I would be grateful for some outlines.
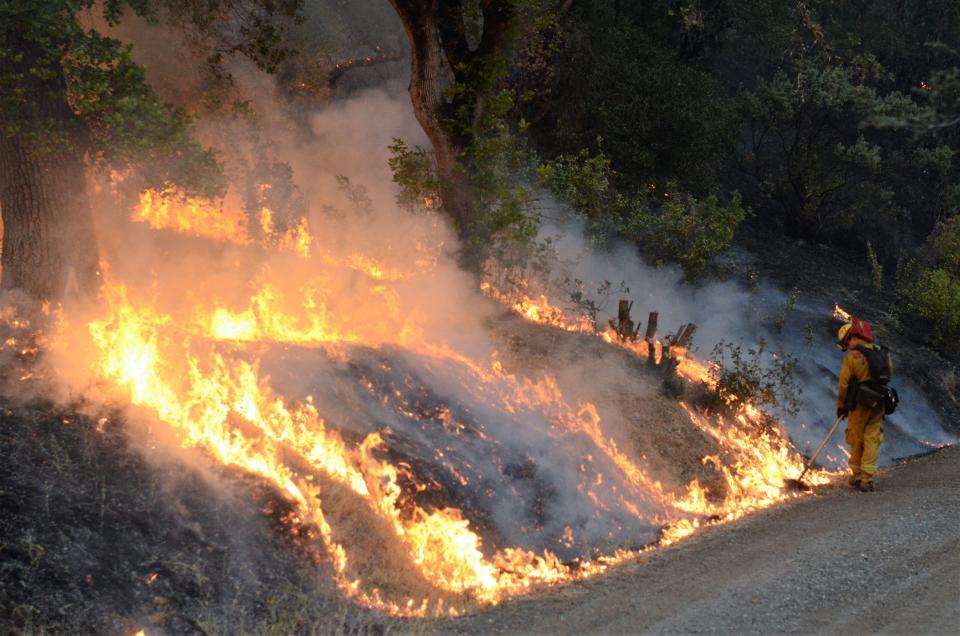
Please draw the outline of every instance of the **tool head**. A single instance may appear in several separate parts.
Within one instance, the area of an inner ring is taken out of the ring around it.
[[[791,489],[804,492],[809,491],[813,488],[810,485],[804,482],[800,479],[789,479],[784,479],[784,486]]]

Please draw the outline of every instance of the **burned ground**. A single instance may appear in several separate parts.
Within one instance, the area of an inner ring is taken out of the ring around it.
[[[227,469],[212,475],[174,460],[149,460],[128,440],[126,420],[117,413],[83,416],[81,405],[60,406],[40,401],[23,404],[5,398],[0,404],[0,552],[0,631],[7,633],[129,633],[151,626],[169,634],[315,631],[382,632],[383,620],[342,600],[308,542],[297,541],[283,500],[257,480]]]
[[[100,413],[83,404],[57,405],[48,401],[5,398],[0,407],[0,452],[5,459],[0,475],[0,533],[3,555],[0,571],[0,628],[13,632],[131,633],[144,626],[172,634],[251,632],[380,632],[395,626],[420,629],[430,624],[399,622],[355,607],[337,590],[314,528],[298,526],[288,503],[261,480],[205,461],[198,452],[189,465],[177,457],[148,452],[141,441],[148,417],[137,413]],[[600,417],[623,451],[675,493],[695,478],[712,498],[722,499],[725,491],[719,473],[701,458],[719,452],[716,442],[693,425],[660,370],[649,368],[634,355],[591,336],[567,332],[504,315],[491,325],[506,370],[532,376],[552,370],[563,393],[598,405]],[[343,532],[366,537],[365,550],[375,555],[390,551],[369,517],[333,484],[324,484],[328,497],[343,497],[335,525]],[[463,493],[455,493],[445,472],[435,474],[437,487],[417,502],[428,507],[462,503]],[[392,460],[407,461],[420,474],[429,474],[430,465],[415,466],[419,451],[395,432]],[[537,484],[535,465],[517,460],[504,465],[504,474],[520,483]],[[484,531],[484,540],[496,545],[498,538],[479,505],[472,521]],[[704,399],[704,388],[687,383],[683,387],[683,399],[696,404]],[[421,415],[437,407],[433,395],[413,404]],[[403,375],[371,376],[372,366],[363,371],[370,382],[394,382]],[[379,573],[366,568],[360,574],[375,580]],[[469,414],[460,413],[456,419],[470,422]],[[10,379],[21,373],[8,368]]]
[[[670,490],[680,494],[693,478],[699,480],[713,498],[721,501],[725,494],[725,482],[713,466],[701,460],[705,456],[717,454],[720,450],[715,440],[693,425],[678,399],[693,404],[704,404],[709,396],[703,386],[680,380],[674,375],[665,375],[662,368],[652,368],[630,351],[610,345],[591,335],[569,332],[524,320],[511,314],[499,321],[495,330],[501,342],[505,365],[509,370],[521,373],[536,374],[548,370],[557,375],[558,384],[565,395],[576,395],[579,400],[596,405],[606,430],[612,432],[626,453]]]
[[[171,634],[247,632],[380,631],[390,624],[388,619],[356,608],[337,591],[314,528],[298,527],[288,503],[261,480],[204,460],[202,454],[183,451],[173,454],[148,450],[150,416],[140,411],[102,412],[85,403],[62,404],[5,397],[0,405],[0,452],[5,459],[0,476],[1,531],[3,551],[0,603],[4,632],[131,633],[146,625]],[[698,459],[717,450],[691,423],[664,389],[658,372],[644,368],[633,355],[591,338],[505,317],[493,328],[508,345],[503,351],[505,367],[530,374],[568,365],[584,355],[606,368],[634,371],[612,384],[591,383],[592,391],[614,391],[618,397],[601,417],[618,421],[624,450],[678,487],[695,477],[710,485],[712,470]],[[333,506],[349,518],[334,520],[341,532],[370,537],[370,553],[389,552],[360,505]],[[536,463],[517,460],[504,463],[504,474],[519,484],[538,484]],[[435,506],[466,503],[441,470],[436,479]],[[483,516],[484,506],[476,506],[474,522],[493,546],[498,542],[494,528]],[[398,442],[391,452],[410,463],[421,454],[395,431]],[[11,383],[24,374],[24,360],[12,360],[6,370]],[[573,389],[578,377],[560,375],[561,389]],[[326,498],[351,496],[325,483]],[[42,366],[31,356],[28,367],[39,375]],[[424,395],[421,410],[437,405]],[[550,500],[550,493],[543,492],[532,501]],[[364,571],[363,576],[376,580],[378,572]],[[579,386],[580,400],[592,398]],[[413,465],[422,480],[425,467]],[[457,420],[472,421],[462,412]]]

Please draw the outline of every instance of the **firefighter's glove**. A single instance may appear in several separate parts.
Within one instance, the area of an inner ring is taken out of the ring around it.
[[[838,407],[836,412],[837,414],[837,418],[840,419],[845,418],[848,414],[848,409],[844,407]]]

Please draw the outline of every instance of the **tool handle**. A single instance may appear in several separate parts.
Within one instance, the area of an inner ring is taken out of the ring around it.
[[[802,478],[809,469],[835,432],[844,418],[844,416],[839,416],[819,446],[805,464],[804,469],[798,480]]]

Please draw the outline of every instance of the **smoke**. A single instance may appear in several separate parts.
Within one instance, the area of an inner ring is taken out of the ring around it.
[[[709,356],[717,344],[724,342],[741,345],[744,351],[764,345],[771,355],[789,355],[797,360],[795,376],[802,394],[799,413],[782,421],[800,451],[810,454],[833,424],[835,397],[842,354],[835,345],[836,332],[841,323],[832,318],[834,299],[804,292],[797,299],[768,281],[760,281],[753,290],[733,280],[685,285],[681,269],[675,266],[652,267],[643,262],[634,246],[615,240],[608,250],[599,251],[591,245],[582,223],[558,203],[550,202],[550,211],[561,210],[560,216],[544,224],[538,239],[550,239],[556,250],[557,265],[548,284],[557,298],[564,298],[565,280],[579,279],[585,292],[594,294],[608,280],[616,293],[621,282],[630,292],[621,295],[633,301],[633,316],[645,320],[649,311],[658,311],[661,336],[691,321],[697,325],[695,351],[701,358]],[[909,377],[896,377],[893,382],[902,399],[898,412],[886,417],[886,439],[881,448],[880,464],[889,465],[895,459],[926,452],[935,447],[956,442],[958,437],[946,429],[940,416]],[[846,465],[842,434],[837,434],[818,460],[823,465],[837,469]],[[598,316],[598,325],[616,317],[617,294],[613,294]],[[772,365],[772,356],[765,361]]]
[[[220,354],[230,361],[255,361],[261,377],[287,404],[303,404],[309,395],[321,417],[353,444],[376,432],[387,441],[377,456],[393,464],[410,467],[414,499],[425,511],[459,507],[482,536],[484,553],[513,546],[541,553],[545,548],[565,559],[594,557],[621,547],[636,548],[655,540],[664,511],[662,502],[636,487],[584,428],[596,424],[575,394],[569,401],[533,381],[484,371],[499,345],[490,337],[490,321],[504,309],[480,295],[475,277],[458,268],[456,239],[446,221],[434,213],[413,214],[398,207],[388,163],[390,140],[402,137],[409,145],[427,143],[412,111],[401,77],[383,89],[362,91],[298,119],[277,101],[273,80],[238,61],[229,67],[239,93],[248,97],[258,124],[253,135],[248,122],[216,114],[197,122],[201,138],[215,146],[232,182],[224,207],[237,206],[251,166],[264,156],[287,163],[306,208],[311,243],[309,256],[260,246],[226,234],[215,241],[130,221],[131,201],[120,201],[106,182],[96,198],[98,237],[108,283],[122,285],[131,304],[156,308],[162,329],[171,328],[168,344],[191,337],[190,354],[201,360]],[[71,322],[71,351],[61,351],[57,365],[62,380],[75,393],[97,394],[90,370],[99,355],[83,335],[86,318]],[[229,312],[231,335],[257,324],[251,344],[206,344],[194,334],[218,330],[216,311]],[[161,368],[178,394],[186,395],[193,363],[165,354]],[[307,332],[314,341],[329,338],[330,347],[299,346],[294,335]],[[163,52],[150,49],[141,61],[163,63]],[[161,435],[160,446],[171,451],[176,436]],[[361,564],[378,555],[353,556]]]

